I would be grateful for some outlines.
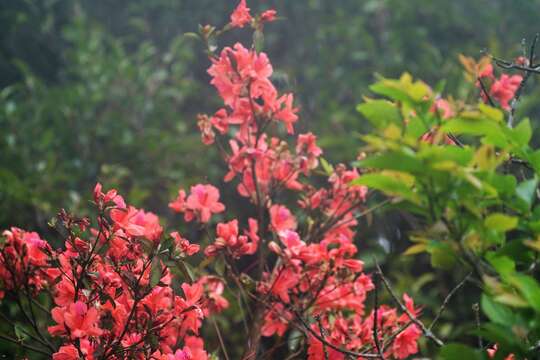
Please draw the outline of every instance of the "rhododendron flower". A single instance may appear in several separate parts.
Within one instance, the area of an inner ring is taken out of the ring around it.
[[[269,211],[270,213],[271,225],[274,231],[279,232],[285,230],[295,230],[297,225],[295,217],[291,214],[290,210],[285,207],[286,206],[276,204],[271,207]]]
[[[77,349],[74,345],[65,345],[60,347],[60,348],[57,352],[53,354],[53,360],[78,360],[80,359],[78,350]]]
[[[285,310],[285,308],[282,303],[277,303],[274,307],[270,309],[266,312],[265,317],[264,324],[261,330],[262,335],[269,337],[275,334],[282,336],[287,331],[289,322],[293,319],[293,315],[289,312]]]
[[[497,344],[495,344],[490,348],[489,348],[486,350],[490,359],[495,357],[498,350],[498,348]],[[515,355],[513,354],[509,354],[508,356],[503,359],[505,360],[515,360]]]
[[[484,78],[490,79],[494,79],[493,69],[493,65],[490,63],[488,63],[484,65],[483,68],[479,69],[478,77],[481,79]]]
[[[168,206],[174,211],[179,213],[185,211],[185,202],[186,194],[184,190],[181,189],[178,191],[178,195],[176,199],[172,202],[170,202]]]
[[[174,239],[175,245],[177,249],[180,253],[187,254],[185,255],[190,256],[196,253],[200,250],[200,246],[197,244],[190,244],[190,242],[186,239],[181,236],[178,232],[173,232],[169,235]]]
[[[239,235],[238,220],[233,220],[227,223],[221,223],[217,225],[216,230],[217,240],[205,249],[205,254],[208,256],[214,256],[221,250],[227,249],[234,259],[244,255],[252,255],[257,249],[258,241],[259,239],[256,233],[258,228],[257,222],[253,219],[249,218],[249,222],[250,230],[244,235]]]
[[[440,115],[443,119],[447,119],[453,117],[455,114],[450,104],[447,100],[441,98],[437,98],[431,107],[430,111],[434,113],[440,114]]]
[[[155,214],[134,208],[133,206],[130,206],[126,209],[113,209],[110,213],[111,218],[115,223],[118,228],[123,230],[127,234],[131,236],[143,236],[149,240],[154,241],[158,240],[162,233],[163,229],[159,223],[159,219]]]
[[[233,27],[237,27],[242,28],[252,20],[252,18],[250,14],[250,10],[247,6],[246,4],[246,0],[241,0],[234,11],[231,15],[230,19],[230,23]]]
[[[187,210],[185,215],[186,221],[190,221],[193,214],[203,223],[209,222],[212,213],[220,213],[225,210],[225,206],[219,202],[219,190],[215,187],[211,185],[202,185],[201,184],[191,187],[191,191],[186,201]]]
[[[210,145],[214,143],[215,137],[215,133],[214,133],[211,120],[209,119],[207,115],[203,115],[199,114],[197,118],[198,118],[198,120],[197,124],[201,133],[202,140],[205,145]]]
[[[46,241],[41,239],[37,233],[33,232],[28,232],[13,226],[10,230],[6,230],[1,234],[5,238],[5,242],[0,244],[0,278],[3,283],[3,290],[17,290],[27,284],[32,291],[38,292],[47,285],[50,279],[54,277],[56,271],[50,271],[47,267],[49,258],[48,254],[52,254],[52,249]],[[2,290],[0,298],[3,297],[4,292]]]
[[[506,74],[502,74],[500,78],[493,83],[491,87],[490,92],[491,97],[499,102],[501,106],[505,111],[510,109],[509,101],[514,98],[516,92],[519,87],[521,82],[523,78],[521,75],[516,75],[510,76]]]
[[[418,352],[418,348],[417,341],[422,333],[419,328],[415,325],[410,325],[409,327],[399,334],[397,336],[392,345],[392,352],[395,357],[399,359],[405,359],[410,355]]]
[[[125,208],[126,206],[123,197],[117,194],[117,190],[113,189],[109,190],[105,195],[102,191],[102,185],[98,182],[95,186],[93,193],[94,197],[94,200],[99,207],[106,205],[112,201],[118,208]]]
[[[49,327],[49,332],[53,335],[65,335],[69,332],[71,339],[89,336],[97,336],[101,335],[102,331],[98,326],[98,311],[92,307],[88,308],[86,304],[80,301],[78,301],[64,308],[57,307],[52,310],[51,314],[57,325]]]
[[[176,212],[184,212],[184,219],[189,222],[196,218],[201,222],[205,223],[209,221],[212,214],[224,212],[225,206],[221,203],[219,201],[220,194],[218,189],[211,185],[197,184],[199,185],[192,186],[190,195],[186,199],[186,195],[183,190],[179,190],[177,199],[169,204],[169,207]]]
[[[260,17],[261,22],[271,22],[275,20],[276,18],[277,13],[274,9],[270,9],[263,12]]]

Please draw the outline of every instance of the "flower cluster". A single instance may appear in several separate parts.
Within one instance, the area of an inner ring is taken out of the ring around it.
[[[198,252],[200,246],[190,243],[177,232],[171,233],[172,243],[167,249],[163,237],[163,230],[156,215],[125,205],[122,197],[113,190],[103,194],[99,183],[94,192],[96,206],[99,212],[97,229],[90,228],[88,219],[78,219],[63,211],[59,215],[67,233],[64,250],[53,251],[48,244],[35,233],[14,228],[4,232],[5,242],[1,247],[0,270],[3,291],[16,297],[28,291],[34,296],[44,289],[51,294],[54,304],[51,313],[54,324],[47,328],[51,336],[61,338],[61,344],[51,357],[56,360],[149,358],[156,359],[207,359],[199,332],[203,319],[228,307],[228,301],[222,296],[224,287],[220,279],[206,276],[192,282],[179,282],[164,263],[164,255],[177,261],[183,261],[177,255],[190,256]],[[173,290],[175,282],[181,290],[181,294]]]
[[[514,98],[515,94],[523,79],[522,75],[514,75],[502,74],[498,79],[494,76],[492,64],[488,63],[483,66],[479,71],[478,76],[477,87],[482,88],[481,95],[484,102],[488,102],[488,96],[499,103],[504,110],[510,110],[510,106],[509,102]],[[489,90],[486,89],[487,84],[483,83],[484,81],[490,83]]]
[[[373,351],[377,342],[383,343],[385,357],[402,359],[418,351],[417,341],[421,333],[405,314],[383,304],[371,310],[365,302],[374,285],[369,274],[363,273],[363,262],[357,259],[355,240],[359,217],[365,208],[367,188],[349,185],[360,173],[358,169],[325,164],[325,179],[314,181],[323,153],[313,133],[295,134],[298,112],[292,93],[279,93],[271,80],[273,69],[266,54],[238,43],[215,54],[211,52],[209,73],[224,105],[211,116],[199,114],[198,123],[205,145],[218,144],[228,167],[225,182],[237,181],[237,194],[248,199],[254,211],[246,218],[234,218],[231,205],[225,208],[217,188],[209,184],[195,184],[187,194],[182,188],[169,206],[174,212],[182,214],[187,227],[197,224],[198,238],[188,240],[178,231],[166,232],[155,214],[127,204],[115,189],[104,192],[100,183],[93,189],[97,217],[93,224],[86,218],[78,218],[64,211],[58,215],[65,235],[63,250],[54,250],[36,234],[14,228],[4,233],[5,241],[0,247],[0,291],[16,298],[24,294],[34,300],[41,291],[48,291],[53,303],[50,313],[53,321],[47,329],[59,346],[48,342],[34,321],[36,333],[54,360],[105,359],[203,360],[208,358],[201,330],[206,320],[229,307],[225,285],[238,290],[251,320],[244,358],[259,356],[261,337],[282,337],[293,328],[303,329],[305,349],[309,359],[324,359],[325,348],[332,359],[345,359],[345,351]],[[249,25],[256,31],[262,31],[262,24],[276,19],[276,12],[271,9],[253,17],[245,1],[241,0],[224,31]],[[433,111],[449,116],[448,104],[438,101]],[[410,314],[419,315],[411,299],[405,295],[404,300]],[[203,260],[195,272],[187,267],[201,256]],[[292,146],[281,135],[285,133],[295,142]],[[206,25],[203,39],[213,36]],[[214,323],[217,335],[223,344],[218,325]],[[379,330],[374,338],[372,330],[376,324]],[[32,300],[25,305],[32,310]],[[201,244],[205,236],[210,243]]]
[[[11,229],[3,232],[5,240],[3,245],[0,245],[0,279],[2,283],[0,290],[0,300],[4,295],[4,291],[14,291],[19,290],[29,292],[33,295],[43,289],[51,280],[55,276],[54,272],[49,269],[49,259],[48,254],[52,251],[50,245],[35,232],[27,232],[13,226]]]

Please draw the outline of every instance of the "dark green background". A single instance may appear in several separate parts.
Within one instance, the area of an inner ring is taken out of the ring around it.
[[[206,73],[208,63],[200,44],[182,35],[186,32],[196,31],[198,24],[224,25],[237,2],[210,0],[35,0],[2,0],[0,9],[0,229],[13,225],[40,231],[50,238],[47,222],[61,207],[83,214],[87,211],[92,188],[99,179],[107,188],[116,187],[132,203],[158,213],[167,221],[174,221],[166,206],[179,186],[208,181],[219,185],[226,170],[214,150],[201,144],[196,124],[196,113],[212,113],[221,105]],[[540,1],[536,0],[288,0],[276,1],[247,1],[253,11],[274,7],[284,19],[266,26],[265,49],[275,66],[274,80],[278,87],[294,91],[301,110],[300,131],[313,131],[319,136],[326,158],[333,162],[354,160],[360,142],[355,135],[368,127],[355,110],[376,74],[392,77],[407,71],[435,86],[441,79],[446,79],[445,94],[470,95],[470,86],[464,83],[457,55],[461,53],[478,58],[484,48],[501,57],[520,56],[522,38],[531,39],[539,30]],[[396,279],[400,286],[418,292],[417,301],[435,308],[441,297],[456,280],[431,273],[421,279],[414,275],[424,272],[426,266],[402,260],[398,263],[403,275]],[[367,244],[374,244],[372,251],[382,251],[375,240],[382,237],[390,240],[392,254],[398,254],[407,245],[401,240],[407,225],[396,213],[376,218],[375,226],[363,234],[360,249],[365,251]],[[532,79],[518,111],[534,117],[540,110],[536,79]],[[448,317],[470,316],[470,305],[464,296],[446,312]],[[249,30],[242,30],[224,37],[221,45],[250,40]],[[239,202],[231,186],[223,194],[226,203]],[[250,211],[240,206],[237,213]],[[442,328],[449,333],[460,329]]]

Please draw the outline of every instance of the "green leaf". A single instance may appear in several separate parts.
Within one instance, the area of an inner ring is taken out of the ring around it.
[[[377,173],[369,173],[361,176],[351,182],[351,185],[364,185],[381,191],[389,195],[400,196],[415,203],[419,202],[419,198],[403,180],[397,177],[393,177]]]
[[[434,268],[445,269],[451,269],[455,265],[456,261],[456,257],[454,252],[450,245],[446,243],[435,241],[431,241],[427,247],[427,251],[431,256],[431,264]]]
[[[303,334],[298,330],[297,329],[293,329],[289,334],[288,339],[288,347],[290,352],[295,352],[298,348],[300,344],[300,340],[303,338]]]
[[[425,97],[429,95],[431,88],[421,81],[413,82],[411,74],[404,73],[399,80],[389,79],[383,79],[376,83],[370,86],[370,90],[378,94],[386,96],[392,99],[409,103],[417,103],[424,101]]]
[[[512,134],[512,138],[516,141],[519,146],[526,146],[529,142],[532,136],[532,131],[529,119],[527,118],[522,121],[513,129]]]
[[[155,256],[152,261],[151,267],[150,280],[150,287],[152,288],[156,286],[159,282],[162,276],[162,271],[161,262],[158,256]]]
[[[494,120],[499,123],[501,123],[504,119],[504,115],[503,113],[500,109],[481,103],[478,106],[478,108],[482,114],[483,114],[488,118]]]
[[[364,160],[357,162],[358,166],[364,168],[375,168],[383,170],[385,169],[411,173],[416,173],[425,171],[425,166],[420,160],[415,157],[398,152],[389,152],[369,157]]]
[[[385,128],[388,124],[393,123],[402,126],[403,124],[398,108],[392,103],[388,101],[384,100],[370,100],[357,106],[357,110],[374,126],[380,129]]]
[[[479,360],[483,358],[477,351],[472,348],[462,344],[454,344],[448,344],[442,347],[439,353],[437,358],[443,360],[457,360],[455,359],[464,360]]]
[[[493,252],[488,252],[485,257],[488,261],[495,269],[501,276],[505,277],[514,273],[515,273],[515,262],[510,258],[506,256],[500,256]]]
[[[535,195],[538,184],[538,180],[535,176],[535,178],[519,183],[516,189],[516,195],[527,204],[528,208],[531,206]]]
[[[253,43],[257,52],[261,52],[263,50],[264,46],[264,33],[260,30],[256,30],[253,34]]]
[[[16,324],[14,326],[14,330],[16,338],[20,340],[24,340],[28,338],[27,332],[25,330],[22,325]]]
[[[492,322],[510,326],[510,325],[514,323],[515,319],[513,312],[505,306],[494,301],[488,296],[486,294],[482,294],[481,303],[481,307],[484,313]]]
[[[421,244],[416,244],[408,248],[403,254],[404,255],[413,255],[421,253],[426,251],[427,247],[428,246],[424,243],[419,243]]]
[[[490,135],[496,135],[498,128],[497,124],[492,121],[485,119],[457,118],[447,122],[440,128],[445,132],[450,132],[454,134],[458,134],[481,135],[485,136]]]
[[[326,175],[330,176],[334,171],[332,165],[328,163],[328,162],[326,159],[322,158],[320,158],[320,162],[323,169],[326,174]]]
[[[517,343],[519,343],[519,341],[509,328],[509,326],[500,324],[490,323],[486,324],[482,325],[481,329],[472,331],[473,335],[474,334],[480,335],[486,339],[499,344],[500,347],[511,348],[515,348]]]
[[[500,232],[506,232],[513,229],[517,227],[518,221],[519,221],[517,217],[510,216],[500,213],[495,213],[488,216],[484,221],[484,226],[489,229],[491,229]]]
[[[540,286],[537,281],[533,278],[529,276],[521,274],[515,274],[509,278],[509,282],[516,287],[527,301],[532,308],[538,313],[540,313]]]

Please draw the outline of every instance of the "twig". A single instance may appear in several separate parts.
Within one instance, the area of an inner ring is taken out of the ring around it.
[[[412,322],[420,328],[425,337],[433,341],[437,346],[443,346],[444,342],[441,340],[429,329],[419,320],[409,310],[399,299],[392,288],[389,282],[385,277],[378,263],[379,262],[375,262],[376,268],[377,266],[377,271],[385,286],[388,291],[393,299],[407,315]]]
[[[479,83],[482,91],[488,101],[490,105],[490,106],[495,107],[495,103],[494,103],[481,78],[479,77],[478,76],[477,80]]]
[[[318,317],[316,318],[319,329],[321,336],[321,337],[325,338],[325,333],[321,322],[320,317]],[[323,341],[322,345],[323,345],[324,358],[325,360],[329,360],[329,355],[327,347],[325,343]]]
[[[336,351],[337,351],[345,355],[356,357],[373,358],[380,359],[380,355],[378,354],[364,353],[356,352],[341,348],[327,341],[311,328],[297,311],[294,311],[297,318],[300,322],[305,330],[309,332],[313,336],[322,343]]]
[[[480,329],[481,325],[480,320],[480,307],[478,303],[474,303],[472,307],[473,313],[474,311],[476,324],[477,329]],[[484,349],[483,342],[481,335],[478,335],[478,345],[479,349]]]
[[[517,90],[516,91],[510,105],[511,109],[508,118],[508,126],[513,127],[514,120],[516,108],[522,93],[524,87],[532,72],[524,70],[524,75]],[[535,50],[537,42],[538,42],[539,34],[536,34],[530,48],[528,59],[528,66],[532,67],[535,55]]]
[[[453,295],[461,288],[472,275],[472,271],[465,276],[463,280],[454,287],[448,294],[444,300],[435,317],[431,324],[429,325],[428,330],[430,330],[431,331],[434,326],[440,318],[445,309]]]
[[[0,334],[0,339],[2,339],[11,342],[20,346],[26,349],[42,354],[47,356],[51,356],[51,353],[45,351],[35,347],[26,344],[21,341],[12,338],[3,334]]]
[[[374,289],[374,307],[373,330],[373,335],[374,341],[377,351],[380,356],[380,358],[384,360],[383,350],[379,341],[378,334],[377,326],[378,320],[378,310],[379,306],[378,301],[378,296],[379,278],[376,274],[375,278]]]
[[[215,329],[216,333],[218,337],[221,349],[226,360],[229,360],[229,358],[220,330],[214,317],[211,317],[211,320]]]

